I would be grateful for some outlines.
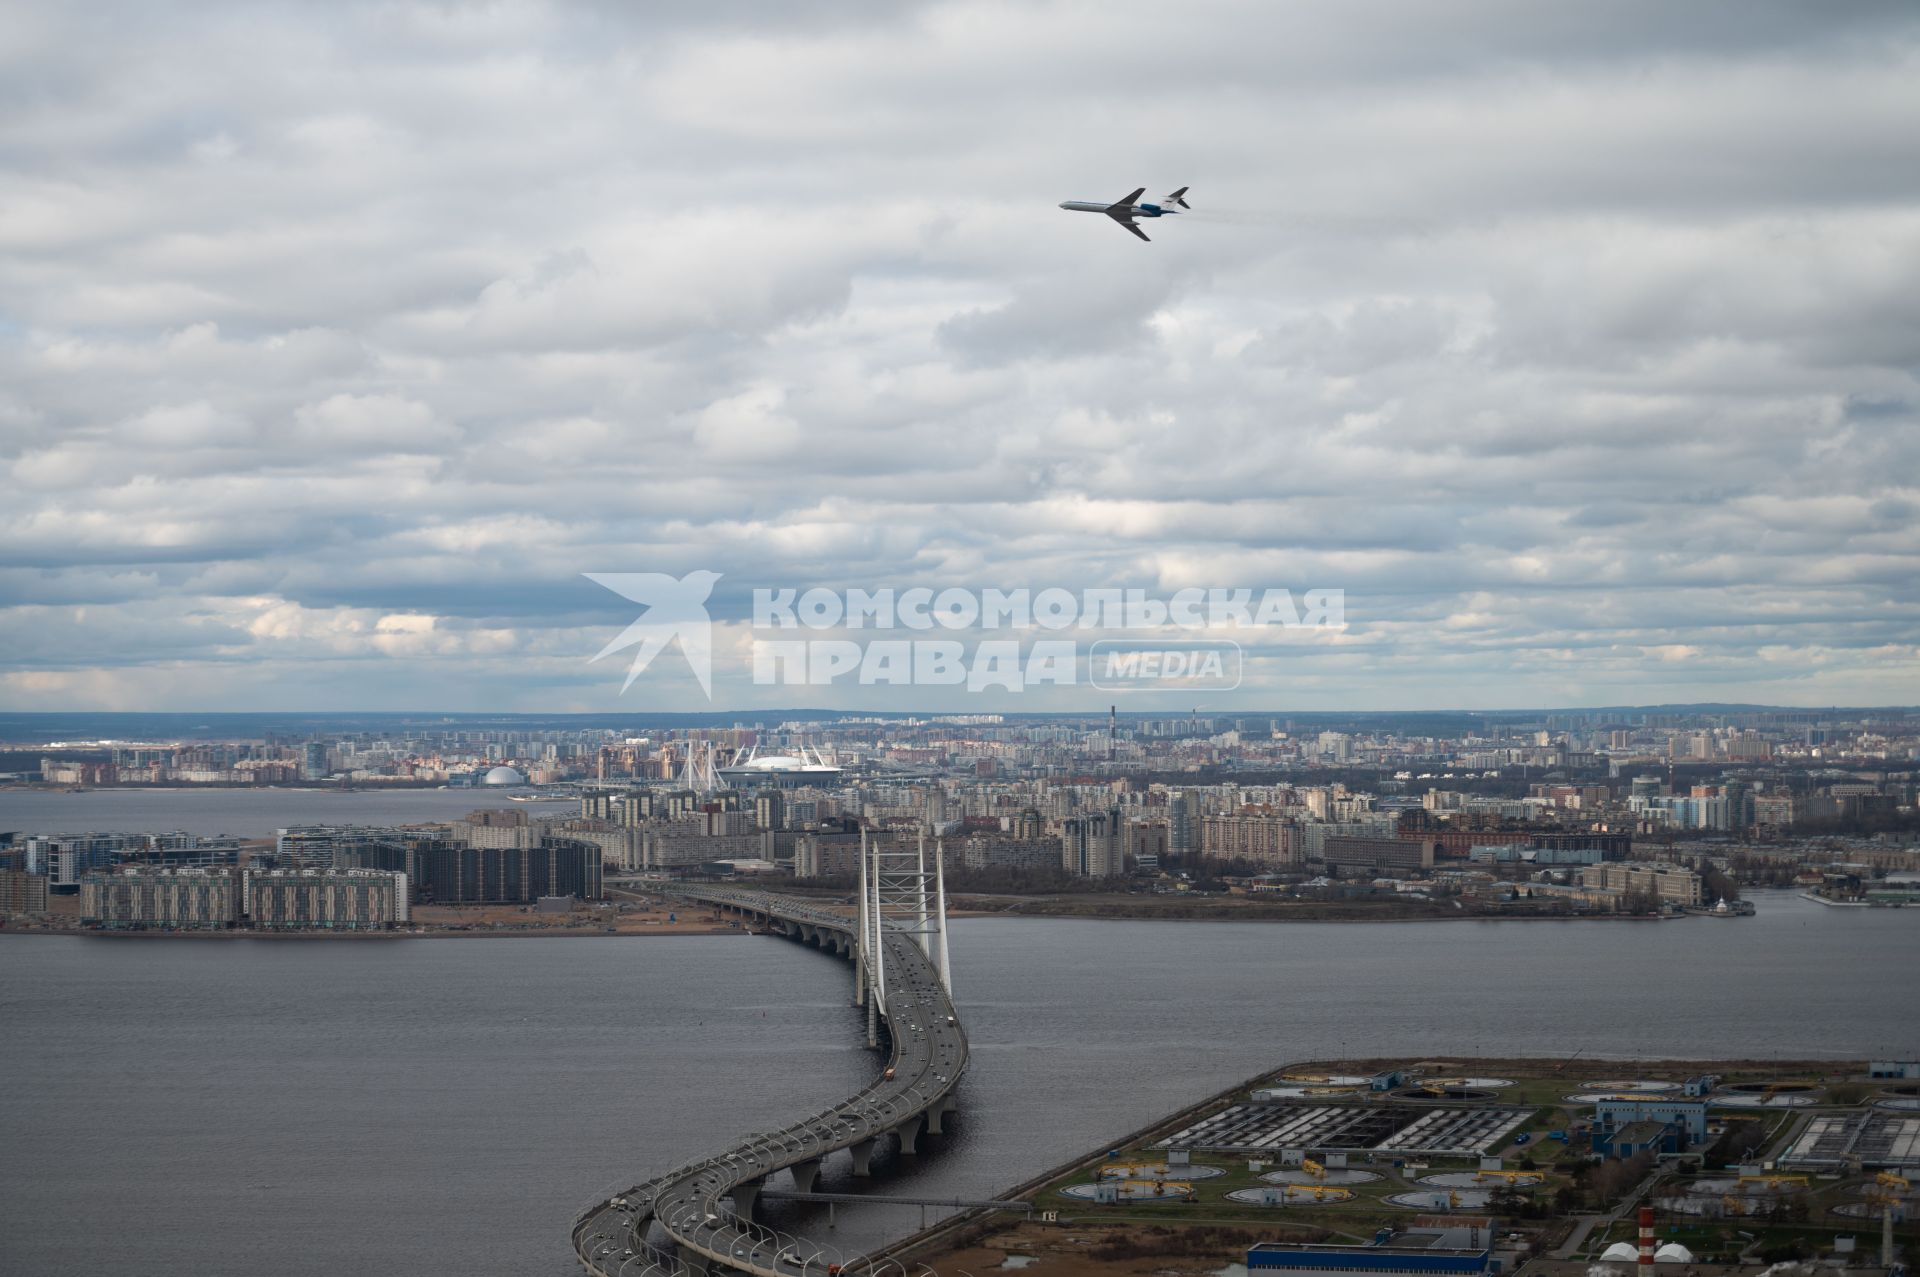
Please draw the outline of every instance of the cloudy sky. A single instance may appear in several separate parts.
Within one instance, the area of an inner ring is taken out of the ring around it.
[[[1246,684],[1209,704],[1269,708],[1526,707],[1721,701],[1920,704],[1920,13],[1911,4],[1403,2],[1267,3],[42,4],[0,3],[0,704],[9,709],[326,708],[585,710],[705,707],[684,660],[670,652],[622,696],[622,661],[587,662],[638,610],[581,573],[716,571],[715,704],[1104,708],[1104,692],[943,699],[906,689],[760,689],[748,682],[747,594],[754,586],[1344,588],[1345,630],[1250,635]],[[1112,198],[1191,185],[1192,215],[1148,225],[1149,246],[1058,201]]]

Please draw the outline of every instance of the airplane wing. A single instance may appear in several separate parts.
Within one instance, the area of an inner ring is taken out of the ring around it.
[[[1137,203],[1144,194],[1146,187],[1137,189],[1129,195],[1109,206],[1109,211],[1120,208],[1128,208]]]
[[[1139,228],[1133,221],[1116,216],[1114,220],[1120,225],[1136,236],[1147,242],[1152,242]]]

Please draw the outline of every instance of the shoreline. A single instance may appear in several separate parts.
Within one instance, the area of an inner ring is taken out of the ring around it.
[[[1079,913],[1006,910],[955,910],[950,911],[950,917],[990,917],[1047,921],[1070,920],[1187,923],[1302,924],[1335,925],[1351,924],[1372,925],[1455,922],[1665,922],[1706,915],[1681,913],[1657,915],[1595,913],[1591,914],[1487,913],[1455,912],[1413,916],[1333,917],[1235,916],[1225,911],[1203,916],[1095,912]]]
[[[328,930],[324,929],[272,931],[240,928],[181,930],[0,927],[0,935],[159,940],[280,940],[371,941],[413,939],[517,939],[532,938],[609,939],[723,935],[765,935],[732,927],[689,929],[682,927],[641,930],[607,931],[599,928],[535,929]],[[1698,915],[1629,916],[1615,915],[1567,916],[1522,915],[1510,917],[1469,914],[1403,918],[1298,918],[1162,917],[1110,914],[1026,914],[1005,912],[955,911],[953,918],[1002,918],[1038,922],[1073,921],[1216,925],[1229,924],[1268,926],[1408,925],[1418,923],[1504,923],[1508,922],[1565,923],[1657,923],[1679,921]]]
[[[187,940],[194,941],[380,941],[457,939],[642,939],[762,935],[729,926],[698,929],[681,927],[613,932],[583,929],[467,930],[438,929],[417,931],[408,929],[370,930],[255,930],[242,928],[194,930],[126,929],[69,929],[0,927],[0,939],[8,936],[157,941]]]

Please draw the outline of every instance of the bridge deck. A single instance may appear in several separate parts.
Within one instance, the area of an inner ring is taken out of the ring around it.
[[[576,1254],[589,1272],[601,1277],[684,1277],[689,1268],[717,1266],[761,1277],[828,1277],[828,1261],[818,1246],[773,1231],[726,1207],[722,1199],[751,1200],[768,1175],[789,1167],[814,1167],[830,1153],[853,1148],[859,1166],[876,1138],[895,1132],[909,1150],[923,1125],[951,1108],[950,1096],[968,1062],[968,1045],[935,965],[910,936],[889,932],[882,935],[890,1049],[888,1068],[872,1084],[832,1109],[805,1117],[778,1131],[758,1134],[711,1158],[666,1173],[601,1202],[578,1218],[571,1233]],[[756,916],[796,937],[834,933],[851,939],[854,920],[793,898],[758,892],[715,889],[685,892],[689,896]],[[655,1222],[673,1244],[671,1252],[649,1245],[648,1233]]]

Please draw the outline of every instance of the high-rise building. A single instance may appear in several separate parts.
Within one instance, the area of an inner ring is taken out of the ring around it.
[[[89,874],[81,882],[81,920],[108,928],[223,929],[238,921],[241,894],[239,880],[232,872],[197,869],[165,869],[161,870],[131,870],[118,874]]]
[[[787,824],[787,805],[785,796],[778,790],[764,790],[754,796],[753,822],[761,829],[784,829]]]
[[[1169,822],[1169,850],[1172,855],[1183,856],[1195,852],[1198,848],[1195,827],[1192,799],[1184,793],[1174,793],[1168,802]]]
[[[1070,874],[1088,877],[1111,877],[1124,873],[1124,817],[1118,807],[1102,812],[1092,812],[1068,819],[1063,827],[1062,864]]]
[[[48,910],[48,880],[45,875],[9,869],[0,871],[0,916],[42,913]]]
[[[541,834],[528,846],[472,846],[445,840],[421,840],[414,846],[413,857],[417,899],[424,903],[533,903],[543,896],[571,896],[595,900],[604,896],[602,848],[594,842],[556,834]]]
[[[245,911],[252,927],[270,930],[380,930],[408,920],[408,882],[405,874],[373,870],[302,870],[298,871],[250,871],[244,876]]]
[[[1275,867],[1298,863],[1302,857],[1302,841],[1299,827],[1287,818],[1271,814],[1240,814],[1236,815],[1210,815],[1201,818],[1200,851],[1209,858],[1251,860]]]

